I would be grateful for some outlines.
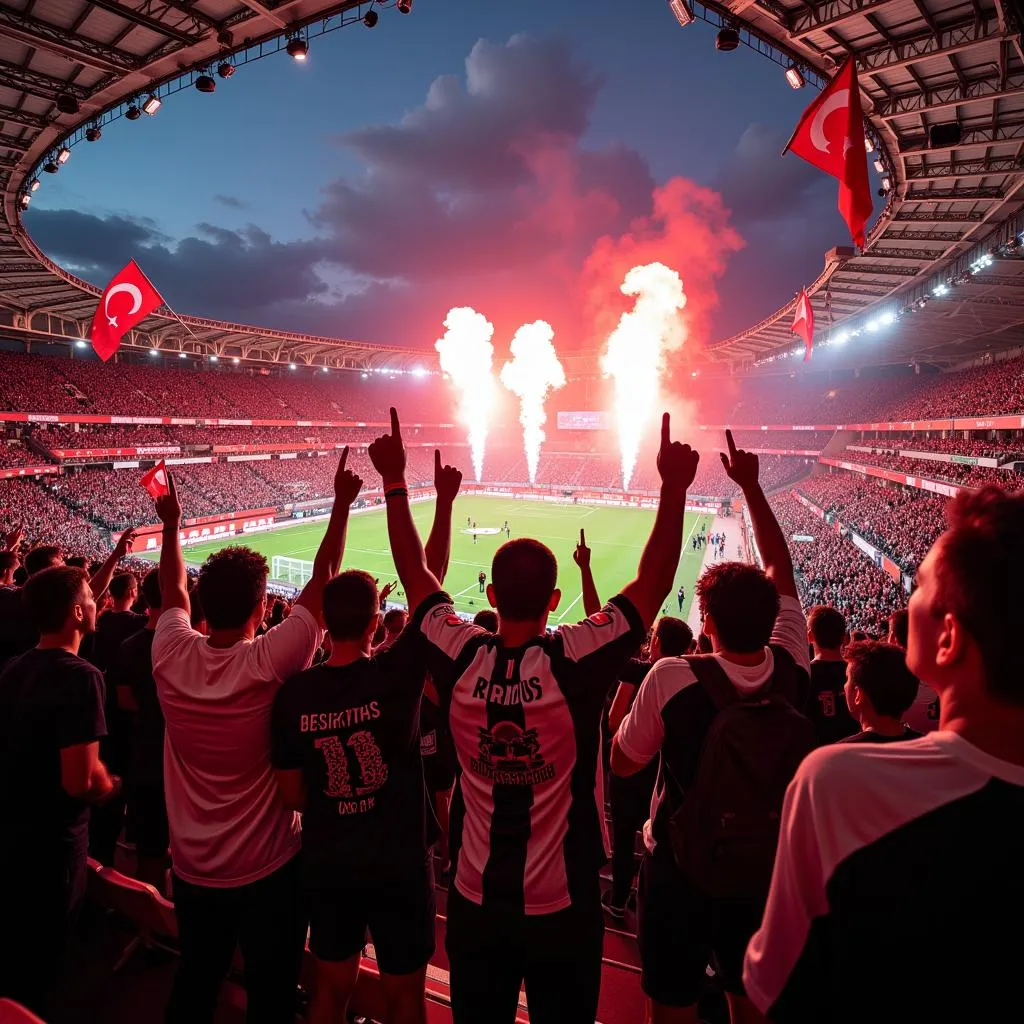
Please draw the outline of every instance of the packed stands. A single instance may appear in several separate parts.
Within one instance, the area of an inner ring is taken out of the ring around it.
[[[105,557],[110,548],[109,541],[97,526],[79,515],[50,490],[34,481],[13,479],[0,481],[0,531],[6,533],[20,526],[24,527],[27,543],[59,543],[66,552],[94,558]]]
[[[1023,478],[1015,472],[993,468],[927,459],[918,459],[886,453],[870,452],[848,448],[838,456],[849,462],[877,466],[916,476],[945,481],[968,487],[977,488],[990,483],[1013,490],[1019,489]]]

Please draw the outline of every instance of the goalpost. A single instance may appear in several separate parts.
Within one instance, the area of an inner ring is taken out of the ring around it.
[[[313,562],[286,556],[272,555],[271,575],[272,579],[301,588],[309,581],[313,572]]]

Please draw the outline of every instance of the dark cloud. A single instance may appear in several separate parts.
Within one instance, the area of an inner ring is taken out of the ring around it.
[[[232,209],[245,209],[249,208],[250,204],[234,196],[219,194],[213,195],[213,201],[219,204]]]

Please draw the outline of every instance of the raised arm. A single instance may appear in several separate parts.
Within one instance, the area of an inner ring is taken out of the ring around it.
[[[721,453],[722,462],[727,474],[741,489],[749,511],[755,538],[763,559],[767,575],[773,580],[780,595],[798,597],[790,551],[783,532],[759,483],[759,460],[756,454],[737,449],[731,431],[726,430],[728,453]]]
[[[346,468],[349,449],[347,445],[343,450],[334,480],[334,502],[326,531],[314,559],[312,575],[294,604],[305,607],[317,620],[321,620],[323,591],[328,581],[338,573],[343,555],[350,509],[362,486],[362,480]]]
[[[461,485],[462,473],[454,467],[442,465],[440,451],[435,448],[434,477],[436,496],[435,512],[432,527],[425,546],[425,557],[427,567],[437,580],[442,583],[446,575],[450,556],[453,505]]]
[[[405,475],[406,455],[400,432],[400,424],[396,410],[391,407],[391,433],[383,435],[370,445],[368,452],[374,467],[382,476],[385,496],[389,537],[394,563],[408,600],[410,612],[414,611],[425,599],[441,589],[439,582],[427,565],[423,547],[412,517]]]
[[[636,579],[624,588],[623,593],[634,605],[648,628],[652,625],[672,587],[681,552],[687,487],[693,482],[700,456],[687,445],[670,441],[670,416],[666,412],[663,416],[657,465],[662,481],[659,502],[652,531],[642,553]]]
[[[187,583],[187,576],[180,541],[181,506],[176,491],[176,484],[172,474],[167,473],[167,493],[155,499],[156,510],[163,526],[159,567],[159,577],[161,592],[161,612],[174,608],[190,611]]]
[[[90,588],[94,597],[98,598],[107,588],[119,563],[127,554],[131,552],[136,532],[133,527],[122,532],[113,550],[99,570],[90,580]]]
[[[589,617],[601,610],[601,602],[591,568],[591,549],[586,545],[584,529],[580,529],[580,541],[573,553],[573,558],[580,570],[582,590],[582,599],[585,615]]]

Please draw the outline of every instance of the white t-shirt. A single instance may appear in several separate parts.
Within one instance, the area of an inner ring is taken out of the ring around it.
[[[191,629],[186,611],[169,609],[158,620],[152,647],[153,675],[166,722],[164,753],[165,786],[174,871],[185,881],[209,887],[238,887],[270,875],[300,851],[299,816],[284,807],[272,773],[270,757],[271,707],[282,681],[309,666],[321,639],[319,625],[309,611],[298,605],[287,619],[253,641],[241,641],[226,649],[211,648],[205,636]]]

